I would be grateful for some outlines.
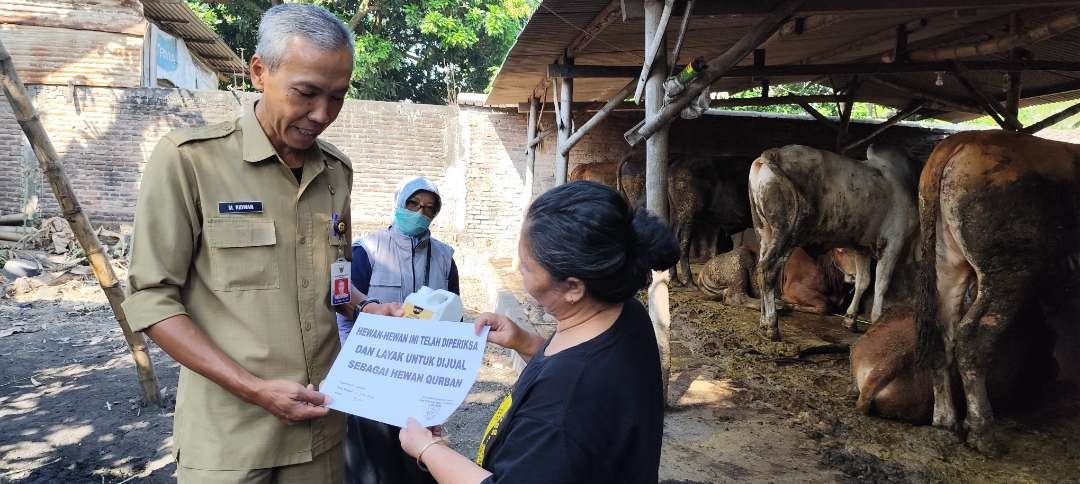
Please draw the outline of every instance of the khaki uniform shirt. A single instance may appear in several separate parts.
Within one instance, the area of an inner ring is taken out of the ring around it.
[[[329,302],[331,264],[338,256],[338,239],[331,234],[332,212],[347,217],[353,176],[349,160],[333,146],[320,140],[304,165],[301,183],[277,156],[250,107],[238,121],[173,131],[160,140],[144,170],[137,208],[128,283],[129,295],[122,306],[133,329],[139,331],[172,316],[186,314],[232,359],[259,378],[320,384],[339,350],[334,311]],[[327,417],[289,426],[259,406],[248,403],[195,372],[181,368],[174,425],[174,454],[184,467],[213,470],[255,469],[307,462],[340,442],[346,427],[344,415],[332,411]],[[261,212],[240,213],[220,204],[231,202],[262,202]]]

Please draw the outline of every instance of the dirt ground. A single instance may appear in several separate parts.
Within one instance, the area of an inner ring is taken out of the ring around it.
[[[1080,391],[1062,386],[1054,400],[1028,413],[1003,419],[1011,452],[999,460],[988,460],[931,429],[858,416],[854,411],[846,352],[802,356],[789,344],[766,343],[755,336],[757,312],[700,300],[695,293],[676,291],[672,295],[673,378],[669,390],[674,404],[666,419],[661,478],[671,483],[754,482],[1063,482],[1080,480]],[[172,482],[174,469],[169,448],[178,366],[155,347],[151,355],[168,405],[165,411],[139,406],[135,374],[124,341],[98,288],[75,280],[20,299],[0,299],[0,336],[0,357],[0,482]],[[466,403],[445,426],[454,447],[471,457],[490,413],[515,379],[505,352],[490,347],[482,372]],[[784,318],[793,326],[806,315]]]

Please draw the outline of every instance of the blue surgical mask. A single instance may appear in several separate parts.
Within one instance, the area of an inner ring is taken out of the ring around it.
[[[428,230],[431,220],[418,212],[413,212],[401,207],[395,209],[394,225],[398,230],[407,235],[414,237],[421,235]]]

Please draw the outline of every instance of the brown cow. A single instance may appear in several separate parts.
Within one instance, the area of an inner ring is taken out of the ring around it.
[[[681,256],[680,263],[672,269],[672,279],[685,286],[691,286],[695,283],[689,266],[690,246],[695,236],[709,244],[703,252],[710,255],[731,250],[733,246],[730,237],[752,226],[746,178],[750,160],[738,158],[690,158],[683,156],[674,160],[669,167],[667,190],[669,210],[669,223],[680,243]],[[618,189],[632,206],[641,206],[644,202],[645,171],[643,158],[636,152],[632,152],[618,163]]]
[[[1023,301],[1037,296],[1043,304],[1062,298],[1060,292],[1077,273],[1066,262],[1080,244],[1080,146],[1040,139],[1029,135],[999,131],[982,131],[954,134],[936,146],[921,175],[919,193],[921,264],[918,303],[918,354],[920,363],[933,369],[933,425],[958,431],[961,425],[955,403],[966,402],[963,425],[969,445],[992,455],[1004,450],[999,440],[993,437],[993,412],[987,389],[988,368],[997,357],[993,349],[1012,326],[1024,323],[1014,319]],[[963,399],[955,399],[949,377],[956,372],[961,376]],[[964,295],[971,290],[975,300],[965,305]]]
[[[921,424],[929,423],[933,405],[932,377],[928,369],[915,364],[917,335],[914,310],[898,305],[886,312],[851,348],[851,370],[859,396],[855,407],[860,413]],[[1010,337],[999,341],[994,350],[996,358],[988,379],[992,401],[996,408],[1019,408],[1033,404],[1045,386],[1057,373],[1057,366],[1050,354],[1054,338],[1040,309],[1029,305],[1024,312],[1025,325],[1012,325]],[[955,374],[950,380],[951,386],[956,384]]]
[[[617,186],[617,162],[595,162],[576,165],[570,175],[568,181],[574,181],[583,180],[596,182],[614,188]]]
[[[840,249],[830,250],[815,258],[801,248],[795,248],[786,263],[781,274],[780,300],[795,310],[816,314],[825,314],[842,307],[849,292],[849,283],[853,280],[855,268],[853,260]],[[760,309],[760,289],[755,274],[758,247],[743,245],[729,252],[714,257],[707,262],[697,276],[698,287],[705,295],[729,305]]]

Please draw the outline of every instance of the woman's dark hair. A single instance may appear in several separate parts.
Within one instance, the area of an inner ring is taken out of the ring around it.
[[[599,300],[615,303],[625,301],[647,285],[649,270],[664,270],[675,264],[679,256],[677,241],[669,229],[643,208],[633,211],[615,190],[595,182],[577,181],[556,187],[539,196],[529,208],[524,229],[533,257],[559,282],[573,276],[584,281],[588,293]]]

